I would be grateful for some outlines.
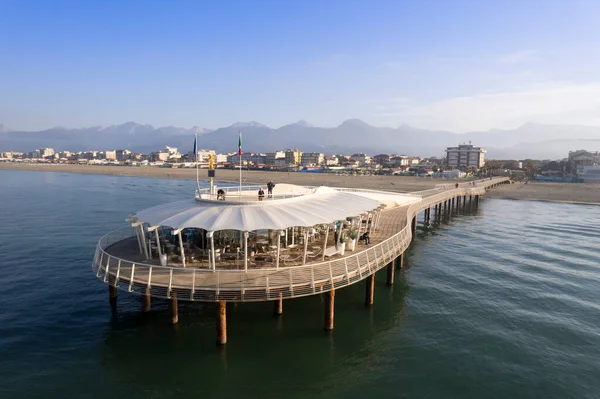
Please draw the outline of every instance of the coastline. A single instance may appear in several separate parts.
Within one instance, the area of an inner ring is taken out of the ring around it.
[[[285,183],[309,186],[327,185],[333,187],[342,187],[376,189],[399,192],[418,191],[435,188],[436,184],[449,184],[455,180],[434,178],[389,176],[356,176],[315,173],[285,172],[252,170],[243,170],[243,183],[252,184],[266,185],[269,179],[276,183]],[[196,168],[173,168],[120,166],[74,165],[44,164],[28,164],[0,162],[0,170],[12,170],[91,174],[99,174],[117,176],[179,179],[196,180]],[[239,182],[239,171],[230,169],[217,169],[215,180],[225,182]],[[200,180],[207,180],[207,169],[200,169]]]
[[[243,181],[247,184],[266,184],[270,179],[277,183],[285,183],[312,186],[325,185],[335,187],[344,187],[374,189],[400,192],[419,191],[434,188],[436,184],[450,183],[455,180],[431,178],[400,176],[354,176],[312,173],[261,171],[251,170],[243,172]],[[600,205],[600,183],[565,183],[531,182],[527,184],[517,183],[500,186],[486,193],[487,198],[578,204],[583,205]],[[27,164],[0,162],[0,170],[10,170],[109,175],[139,177],[195,180],[197,171],[193,168],[189,169],[150,167],[78,165],[38,164]],[[217,169],[215,180],[226,182],[237,182],[239,178],[239,171],[228,169]],[[206,180],[207,169],[200,169],[200,180]]]

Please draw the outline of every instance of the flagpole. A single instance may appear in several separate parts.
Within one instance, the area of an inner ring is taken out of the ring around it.
[[[200,195],[199,176],[198,161],[198,157],[197,138],[197,133],[195,133],[194,151],[195,153],[196,173],[196,178],[198,194]]]
[[[238,150],[240,161],[239,181],[239,192],[238,194],[241,198],[242,184],[242,152],[241,141],[242,133],[240,130],[239,135],[239,150]]]

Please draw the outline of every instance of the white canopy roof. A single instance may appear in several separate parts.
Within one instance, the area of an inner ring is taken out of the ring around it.
[[[157,206],[137,212],[136,216],[139,222],[146,222],[152,225],[168,226],[175,228],[201,228],[209,231],[228,230],[250,231],[264,229],[283,229],[295,226],[310,226],[329,223],[376,209],[382,205],[379,201],[349,192],[341,192],[325,187],[319,187],[314,194],[287,199],[259,202],[251,204],[238,204],[221,201],[204,201],[186,200]]]

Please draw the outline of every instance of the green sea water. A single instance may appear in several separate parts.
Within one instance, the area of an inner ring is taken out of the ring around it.
[[[141,314],[139,298],[120,291],[117,316],[111,315],[106,284],[96,279],[90,268],[97,240],[110,230],[124,226],[127,213],[193,195],[195,182],[46,172],[0,171],[0,223],[0,398],[319,398],[600,398],[600,324],[599,207],[485,199],[477,210],[428,229],[419,226],[418,237],[406,256],[406,269],[397,275],[393,288],[385,286],[385,272],[376,276],[375,305],[364,308],[364,282],[337,291],[335,329],[330,335],[322,330],[324,297],[318,296],[284,301],[284,315],[275,319],[270,303],[228,305],[228,344],[222,349],[215,346],[214,306],[207,304],[180,302],[180,324],[168,326],[167,304],[153,300],[151,314]]]

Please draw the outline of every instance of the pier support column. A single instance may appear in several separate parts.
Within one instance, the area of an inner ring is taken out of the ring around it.
[[[393,261],[389,263],[387,267],[387,279],[386,284],[389,286],[393,285],[395,276],[395,268],[394,261]]]
[[[279,299],[275,300],[274,303],[273,314],[276,316],[282,315],[283,311],[283,303],[282,294],[280,291],[279,295]]]
[[[141,302],[142,312],[146,313],[151,311],[151,297],[147,291],[146,294],[141,296]]]
[[[169,324],[174,325],[178,323],[178,307],[177,294],[174,290],[172,293],[171,291],[171,297],[169,300],[169,312],[171,320]]]
[[[412,220],[411,229],[412,227],[412,238],[414,241],[416,233],[417,229],[417,219],[416,215],[415,215]]]
[[[116,309],[118,294],[117,288],[110,283],[111,280],[109,278],[109,299],[110,305],[112,310],[115,311]]]
[[[373,304],[374,300],[374,274],[372,274],[366,278],[366,293],[365,304],[366,306],[370,306]]]
[[[217,336],[216,345],[222,345],[226,344],[227,340],[227,333],[226,310],[226,301],[218,301],[216,305],[216,328]]]
[[[335,294],[335,290],[331,290],[325,294],[326,298],[325,303],[324,329],[327,331],[334,329],[334,314]]]
[[[403,253],[398,257],[397,257],[395,261],[396,263],[396,268],[401,269],[403,268],[404,260],[404,253]]]

